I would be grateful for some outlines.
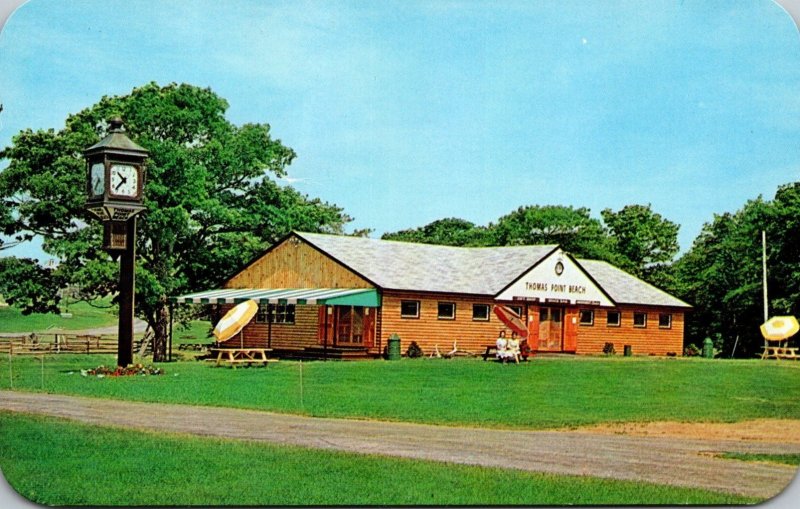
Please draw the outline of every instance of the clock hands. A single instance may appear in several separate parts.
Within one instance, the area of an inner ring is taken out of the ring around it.
[[[127,183],[127,177],[123,175],[119,174],[121,175],[118,175],[121,180],[120,181],[115,187],[115,190],[119,190],[121,186]]]

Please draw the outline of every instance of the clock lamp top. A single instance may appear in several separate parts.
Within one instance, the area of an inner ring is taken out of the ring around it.
[[[131,140],[124,131],[122,119],[116,117],[109,121],[110,128],[107,135],[102,140],[88,148],[83,152],[86,157],[100,153],[104,153],[124,155],[146,158],[149,152],[145,149]]]

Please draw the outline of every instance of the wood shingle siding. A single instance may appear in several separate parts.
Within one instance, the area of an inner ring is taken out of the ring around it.
[[[383,296],[380,331],[382,344],[386,344],[388,337],[395,332],[401,337],[401,349],[404,354],[411,341],[416,341],[426,355],[430,354],[437,344],[441,354],[452,350],[453,340],[457,341],[458,348],[476,353],[484,352],[486,345],[494,343],[500,330],[507,329],[491,312],[488,321],[473,321],[472,316],[473,304],[485,304],[491,306],[494,302],[489,298],[473,298],[457,296],[450,294],[436,295],[405,292],[385,292]],[[418,300],[420,304],[419,318],[401,318],[400,307],[402,300]],[[452,302],[456,305],[455,320],[437,319],[439,302]]]
[[[372,288],[371,284],[330,257],[304,242],[295,243],[288,240],[276,246],[229,280],[223,287],[228,288]]]
[[[317,312],[318,306],[297,305],[295,309],[295,324],[279,324],[273,323],[271,327],[271,348],[294,348],[311,347],[317,345]],[[253,319],[243,330],[244,346],[252,348],[267,348],[268,324],[257,322]],[[225,346],[236,347],[240,345],[240,338],[238,334],[224,343]],[[223,313],[227,311],[231,306],[225,306]]]
[[[683,310],[673,310],[661,308],[621,307],[617,309],[621,314],[621,326],[607,326],[607,309],[595,309],[594,324],[590,326],[578,325],[577,336],[577,354],[602,354],[605,343],[613,343],[617,354],[621,355],[625,345],[630,345],[634,355],[652,354],[663,355],[670,353],[681,355],[683,350],[684,318]],[[647,320],[646,327],[633,327],[633,316],[634,312],[647,312]],[[659,328],[659,315],[663,313],[672,314],[671,328]]]

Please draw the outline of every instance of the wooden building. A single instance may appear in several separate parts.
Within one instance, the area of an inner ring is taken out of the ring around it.
[[[353,237],[294,232],[263,253],[218,289],[174,298],[172,302],[232,305],[252,298],[261,304],[259,314],[234,341],[248,346],[273,348],[277,352],[333,352],[352,351],[374,356],[381,355],[390,335],[399,334],[403,352],[415,340],[426,354],[437,348],[445,353],[456,340],[459,349],[481,354],[505,327],[492,312],[493,305],[507,305],[517,310],[527,325],[530,347],[540,352],[563,352],[581,354],[600,354],[608,342],[620,353],[628,345],[634,355],[680,355],[683,349],[684,315],[692,306],[603,261],[577,259],[556,245],[470,248],[418,244]]]

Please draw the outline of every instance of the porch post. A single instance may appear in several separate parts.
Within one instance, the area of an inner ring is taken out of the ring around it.
[[[329,308],[327,304],[325,304],[325,311],[324,316],[325,314],[324,325],[324,335],[323,352],[323,356],[324,360],[327,360],[327,353],[328,331],[328,312]]]
[[[267,317],[268,329],[267,348],[271,348],[271,330],[273,311],[273,305],[271,304],[267,304]]]

